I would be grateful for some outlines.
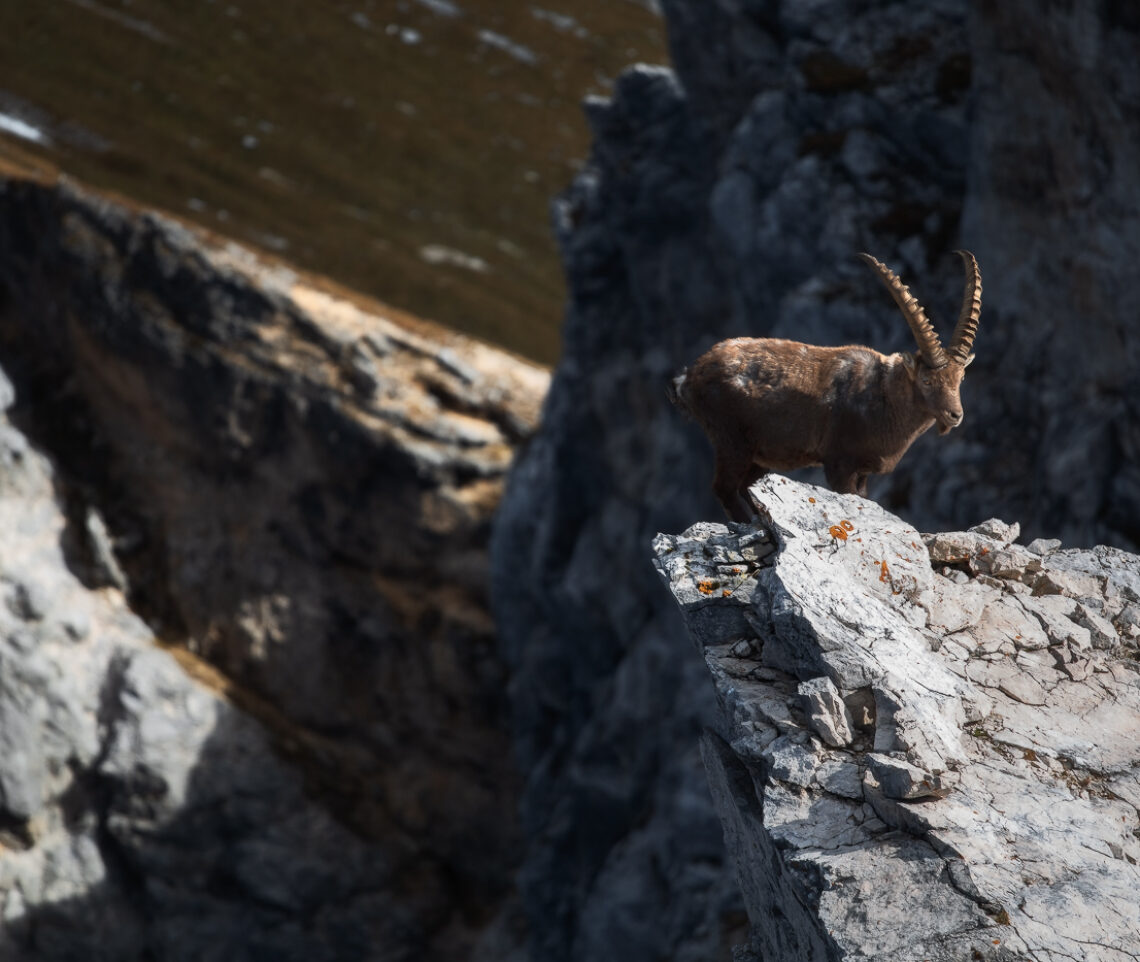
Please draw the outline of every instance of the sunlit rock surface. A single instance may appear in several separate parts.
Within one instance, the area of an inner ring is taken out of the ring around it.
[[[1140,672],[1136,642],[1140,612],[1140,557],[1109,548],[1063,550],[1056,544],[1017,545],[1018,527],[991,520],[964,532],[923,535],[873,503],[772,475],[752,488],[763,519],[757,529],[700,524],[678,536],[660,535],[654,543],[657,567],[676,599],[706,662],[722,713],[702,743],[709,779],[752,922],[751,950],[765,962],[808,959],[899,960],[1021,959],[1106,961],[1134,955],[1140,920],[1135,894],[1139,879]],[[773,547],[761,557],[748,551],[757,541]],[[804,697],[833,689],[838,699]]]

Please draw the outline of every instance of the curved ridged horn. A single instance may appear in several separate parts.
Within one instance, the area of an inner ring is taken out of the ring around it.
[[[971,351],[972,345],[977,332],[980,316],[982,288],[980,270],[974,256],[967,250],[956,250],[964,262],[967,275],[965,292],[961,309],[947,352],[959,363],[964,363]]]
[[[915,337],[922,357],[931,368],[940,368],[945,366],[949,360],[933,327],[921,306],[895,273],[883,263],[866,252],[858,255],[868,263],[879,276],[902,312]]]

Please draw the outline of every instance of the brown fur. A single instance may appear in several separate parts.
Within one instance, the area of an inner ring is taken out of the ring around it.
[[[960,424],[963,416],[959,392],[964,369],[972,357],[934,369],[918,354],[883,355],[863,346],[819,347],[781,339],[738,338],[719,342],[674,380],[669,397],[703,427],[715,450],[714,491],[732,520],[749,521],[755,514],[747,496],[747,487],[766,472],[822,465],[829,485],[837,492],[865,494],[868,475],[891,472],[913,442],[936,422],[943,434]]]

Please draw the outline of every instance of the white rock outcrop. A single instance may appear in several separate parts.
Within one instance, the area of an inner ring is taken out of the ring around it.
[[[700,524],[677,536],[658,535],[655,560],[707,661],[723,712],[720,731],[706,734],[702,754],[752,922],[751,950],[766,962],[824,959],[949,962],[963,959],[1112,960],[1140,958],[1140,817],[1140,675],[1135,638],[1140,632],[1140,557],[1110,548],[1061,550],[1056,541],[1017,545],[1018,528],[992,519],[963,532],[922,535],[874,503],[771,475],[752,488],[764,520],[758,528]]]

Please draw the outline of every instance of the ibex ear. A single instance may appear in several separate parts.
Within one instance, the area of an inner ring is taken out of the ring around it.
[[[902,358],[904,366],[909,373],[914,377],[916,370],[916,355],[909,352],[902,352]]]
[[[971,352],[965,359],[962,363],[963,369],[973,362],[975,355]]]

